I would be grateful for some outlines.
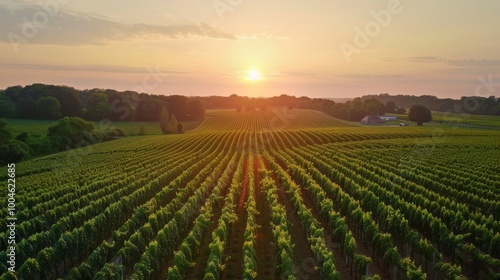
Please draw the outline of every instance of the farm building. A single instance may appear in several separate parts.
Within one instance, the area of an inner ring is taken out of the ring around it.
[[[397,120],[397,117],[395,116],[379,116],[381,119],[386,121]]]
[[[366,116],[359,122],[362,124],[384,124],[385,122],[385,120],[383,120],[378,116]]]

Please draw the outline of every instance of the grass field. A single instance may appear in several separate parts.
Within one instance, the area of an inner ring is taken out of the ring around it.
[[[13,119],[6,119],[15,136],[16,135],[22,132],[29,132],[35,134],[45,134],[50,126],[55,125],[57,121],[47,120],[35,120]],[[137,122],[110,122],[111,125],[124,131],[125,135],[130,136],[137,136],[141,134],[141,126],[144,126],[145,135],[162,135],[161,129],[158,122]],[[188,131],[197,127],[203,120],[198,121],[182,122],[184,131]],[[104,127],[110,124],[107,123],[94,122],[97,127]]]
[[[444,112],[433,111],[432,114],[433,118],[432,122],[437,123],[460,125],[460,124],[490,127],[500,127],[500,116],[477,115],[467,114],[463,114]],[[403,120],[408,120],[407,115],[397,115],[396,113],[397,118]]]
[[[209,111],[200,126],[184,134],[129,137],[35,159],[16,165],[16,276],[20,279],[375,279],[499,279],[500,268],[500,131],[432,125],[402,127],[386,126],[353,126],[315,111],[270,109],[261,112]],[[0,220],[0,261],[7,262],[7,222]],[[7,181],[7,169],[1,167],[0,179]],[[0,279],[13,279],[14,275],[3,273]],[[8,209],[1,208],[1,217],[8,217]],[[1,188],[0,197],[7,197],[7,188]]]

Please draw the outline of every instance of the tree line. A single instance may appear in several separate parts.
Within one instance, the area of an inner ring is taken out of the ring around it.
[[[365,100],[374,98],[385,104],[391,101],[398,105],[398,107],[407,108],[417,104],[427,107],[432,111],[437,111],[457,113],[462,113],[482,115],[500,115],[500,98],[493,96],[486,97],[472,96],[463,96],[459,99],[443,98],[439,98],[435,96],[427,95],[418,96],[412,95],[390,95],[386,93],[384,94],[362,96],[362,100]]]
[[[398,107],[394,101],[390,101],[383,103],[375,98],[357,98],[340,103],[329,99],[321,98],[310,98],[305,96],[297,97],[284,94],[268,98],[252,98],[244,96],[239,96],[234,94],[228,97],[217,96],[201,97],[194,97],[193,99],[198,100],[206,108],[234,108],[238,111],[243,111],[266,110],[267,107],[280,106],[284,106],[290,109],[296,108],[317,110],[337,118],[352,121],[359,121],[367,115],[383,115],[387,113],[402,114],[406,113],[406,109]]]
[[[219,96],[197,97],[191,99],[200,101],[204,108],[210,109],[215,108],[235,108],[239,111],[243,111],[264,110],[268,107],[277,106],[285,106],[289,108],[300,108],[317,110],[340,119],[352,121],[359,121],[367,115],[402,114],[406,114],[408,109],[415,105],[419,105],[427,108],[432,111],[439,111],[457,113],[485,115],[500,115],[500,99],[493,96],[487,97],[465,96],[458,99],[441,99],[435,96],[425,95],[420,96],[408,95],[391,95],[387,94],[369,95],[351,99],[310,98],[305,96],[297,97],[284,94],[268,98],[251,98],[234,94],[228,97]]]
[[[163,133],[182,132],[182,122],[196,120],[203,118],[206,111],[198,100],[190,100],[186,97],[178,95],[166,96],[152,95],[130,91],[121,92],[110,89],[100,89],[78,90],[71,87],[40,84],[34,84],[23,87],[19,86],[10,87],[0,92],[0,118],[13,118],[43,120],[58,120],[56,124],[50,127],[45,134],[39,134],[28,132],[24,132],[14,135],[11,131],[6,121],[0,119],[0,163],[9,162],[17,162],[30,158],[95,144],[125,136],[123,131],[111,125],[102,125],[98,127],[93,121],[109,124],[113,121],[146,121],[151,122],[160,121]]]
[[[0,90],[0,118],[43,119],[57,119],[75,116],[89,120],[98,121],[106,118],[112,121],[158,121],[164,108],[180,122],[201,119],[204,115],[204,109],[223,108],[234,108],[247,111],[260,110],[273,106],[281,106],[303,108],[319,110],[337,118],[353,121],[358,121],[367,115],[382,115],[386,113],[405,114],[405,108],[409,108],[415,105],[422,105],[433,111],[442,111],[460,113],[490,115],[500,115],[500,99],[493,96],[487,97],[461,97],[461,99],[441,99],[435,96],[425,95],[420,96],[408,95],[391,95],[387,94],[367,95],[344,102],[336,102],[330,99],[322,98],[297,97],[284,94],[267,98],[252,98],[233,94],[227,97],[222,96],[188,97],[177,95],[166,96],[160,95],[153,95],[131,91],[118,91],[111,89],[94,89],[78,90],[71,87],[40,84],[34,84],[23,87],[19,86],[8,87],[4,91]]]
[[[187,97],[178,95],[165,96],[161,95],[153,95],[131,91],[118,91],[111,89],[93,89],[79,90],[66,86],[38,84],[23,86],[11,86],[0,92],[0,118],[9,118],[55,120],[67,117],[79,117],[86,120],[99,121],[106,119],[113,121],[159,121],[161,111],[165,107],[174,115],[178,121],[188,121],[202,119],[205,113],[204,108],[198,100],[191,100]]]
[[[299,108],[311,109],[321,111],[336,118],[351,121],[359,121],[368,115],[383,115],[387,113],[400,114],[406,113],[405,108],[398,108],[394,101],[389,101],[384,104],[375,98],[364,99],[359,97],[344,103],[337,103],[332,100],[326,99],[319,99],[303,100],[296,106]]]

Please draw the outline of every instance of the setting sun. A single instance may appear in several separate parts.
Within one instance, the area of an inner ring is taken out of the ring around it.
[[[252,81],[256,81],[261,79],[261,75],[260,71],[256,70],[252,70],[248,72],[247,79]]]

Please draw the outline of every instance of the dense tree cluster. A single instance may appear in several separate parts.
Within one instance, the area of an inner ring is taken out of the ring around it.
[[[39,134],[24,132],[14,136],[7,127],[7,122],[1,120],[0,125],[3,139],[0,148],[1,159],[10,162],[18,162],[30,157],[43,155],[89,145],[124,136],[123,130],[115,129],[98,129],[92,121],[161,121],[163,133],[182,133],[183,125],[179,122],[198,120],[204,118],[205,110],[199,100],[191,100],[181,95],[165,96],[150,95],[131,91],[119,92],[115,90],[106,89],[77,90],[71,87],[40,84],[34,84],[25,87],[19,86],[10,87],[0,92],[0,118],[10,118],[52,120],[59,120],[56,124],[48,129],[47,134]],[[166,125],[162,119],[162,109],[167,113]]]
[[[205,111],[199,100],[192,100],[180,95],[167,96],[153,95],[131,91],[120,92],[112,89],[100,89],[78,90],[71,87],[40,84],[35,84],[24,87],[20,86],[9,87],[0,92],[0,117],[9,118],[34,119],[52,119],[56,120],[65,117],[80,117],[86,120],[99,121],[105,119],[113,121],[158,121],[161,111],[165,106],[180,121],[198,120],[204,117]]]
[[[374,98],[365,99],[359,98],[354,99],[343,103],[336,103],[335,101],[326,99],[320,99],[304,100],[298,104],[298,108],[304,108],[318,110],[337,118],[350,121],[359,121],[367,115],[383,115],[386,113],[398,113],[400,114],[405,113],[405,109],[401,108],[397,108],[394,102],[388,102],[384,104]]]
[[[417,122],[417,125],[421,125],[425,122],[428,122],[432,120],[432,117],[431,112],[427,107],[420,105],[415,105],[410,108],[408,117],[410,121],[414,121]]]
[[[500,99],[493,97],[463,97],[460,99],[440,99],[434,96],[425,95],[421,96],[380,94],[381,95],[368,95],[352,99],[335,99],[300,97],[290,96],[285,94],[278,96],[267,98],[250,98],[234,94],[228,97],[217,96],[201,97],[193,97],[194,100],[200,101],[204,108],[236,108],[237,111],[243,111],[264,110],[268,107],[275,106],[285,106],[290,109],[295,108],[301,108],[317,110],[337,118],[352,121],[359,121],[367,115],[402,114],[407,113],[405,108],[409,108],[415,105],[421,105],[426,107],[432,111],[442,111],[456,113],[478,114],[489,115],[500,115]]]
[[[102,129],[98,129],[93,122],[86,121],[78,117],[64,117],[58,121],[55,125],[49,127],[47,133],[43,135],[26,132],[23,132],[14,137],[5,120],[0,119],[0,164],[18,162],[29,158],[86,146],[120,137],[126,136],[122,130],[114,128]]]
[[[0,109],[0,117],[13,117],[29,119],[57,119],[61,117],[81,116],[83,108],[77,89],[65,86],[59,86],[39,84],[34,84],[25,87],[19,86],[9,87],[0,93],[0,107],[7,108],[7,113]]]
[[[338,103],[330,99],[318,98],[313,99],[304,96],[300,97],[290,96],[285,94],[278,96],[267,98],[252,98],[240,96],[234,94],[228,97],[215,96],[203,97],[194,97],[193,99],[200,101],[204,108],[236,108],[237,112],[245,111],[266,110],[267,107],[278,106],[284,106],[289,109],[298,108],[318,110],[337,118],[353,121],[359,121],[367,115],[382,115],[386,113],[390,113],[405,114],[405,108],[398,108],[393,101],[382,103],[375,98],[363,99],[365,98],[356,98],[352,100],[347,100],[346,102]]]
[[[462,113],[484,115],[500,115],[500,99],[494,96],[485,97],[473,96],[468,97],[464,96],[459,99],[455,99],[447,98],[441,99],[435,96],[425,95],[420,96],[408,95],[398,95],[380,94],[378,95],[371,95],[363,96],[362,99],[369,99],[374,98],[385,104],[391,101],[398,105],[398,107],[409,108],[414,105],[422,105],[428,108],[432,111],[439,111],[457,113]]]
[[[240,96],[233,94],[227,97],[219,96],[197,97],[192,97],[189,99],[199,101],[204,108],[209,109],[217,109],[221,108],[230,109],[235,109],[240,112],[243,111],[254,111],[258,110],[263,111],[268,107],[277,106],[283,107],[284,106],[290,109],[297,107],[298,104],[303,101],[308,101],[312,99],[304,96],[300,97],[291,96],[284,94],[266,98],[253,98],[245,96]]]
[[[1,119],[0,120],[0,164],[3,165],[8,163],[17,162],[21,161],[29,156],[29,147],[24,143],[18,140],[13,138],[11,131],[7,127],[8,123]]]
[[[50,141],[52,148],[59,151],[91,145],[100,142],[112,139],[115,137],[123,137],[124,133],[119,129],[105,130],[105,131],[98,129],[95,124],[77,117],[65,117],[57,122],[54,126],[49,127],[47,135]]]
[[[368,95],[350,100],[335,101],[331,99],[313,99],[304,96],[300,97],[290,96],[285,94],[268,98],[251,98],[234,94],[228,97],[219,96],[197,97],[152,95],[130,91],[118,91],[110,89],[97,89],[78,90],[71,87],[40,84],[34,84],[23,87],[19,86],[10,87],[0,92],[0,117],[11,118],[38,119],[56,119],[75,116],[88,120],[98,121],[104,119],[109,119],[113,121],[158,121],[164,106],[180,122],[202,119],[205,113],[205,109],[220,108],[234,108],[240,111],[264,110],[268,107],[275,106],[285,106],[291,109],[295,107],[319,110],[329,115],[345,120],[358,121],[367,115],[382,115],[386,113],[405,114],[405,108],[409,108],[414,105],[422,105],[433,111],[443,111],[459,113],[494,115],[500,115],[500,99],[493,96],[487,97],[463,97],[459,100],[451,99],[440,99],[434,96],[392,95],[386,94]]]

